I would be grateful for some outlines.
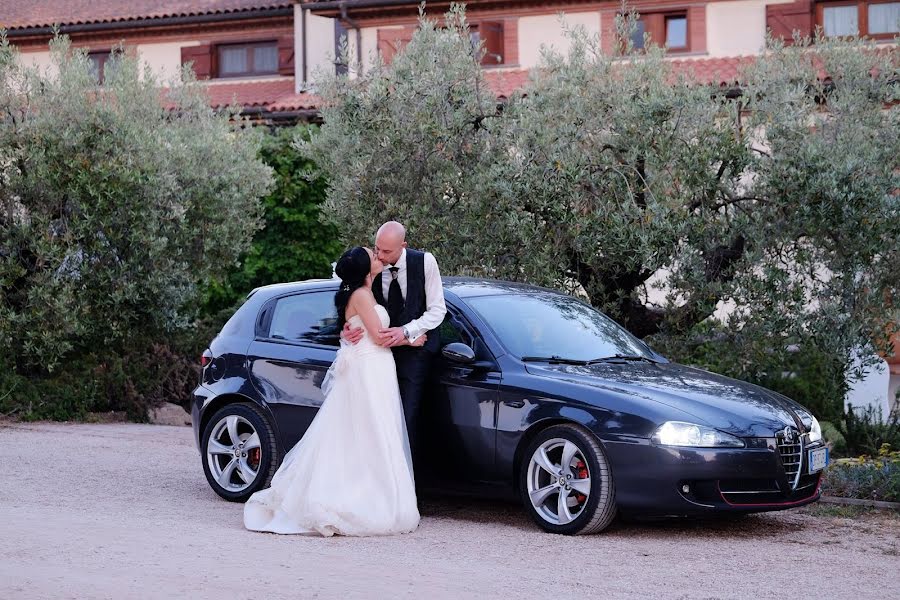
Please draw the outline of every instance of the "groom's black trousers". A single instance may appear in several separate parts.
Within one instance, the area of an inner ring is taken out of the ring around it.
[[[423,348],[399,347],[394,349],[394,355],[399,386],[412,456],[417,458],[417,445],[419,437],[419,418],[421,401],[424,394],[432,358],[432,354]]]

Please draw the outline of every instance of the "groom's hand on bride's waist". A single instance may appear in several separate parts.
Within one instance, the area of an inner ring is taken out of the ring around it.
[[[381,335],[381,345],[385,347],[393,347],[405,344],[406,342],[406,336],[402,327],[393,327],[389,328],[384,328],[379,330],[379,334]]]
[[[363,338],[364,329],[360,327],[351,327],[349,323],[346,322],[340,336],[343,340],[355,345]]]

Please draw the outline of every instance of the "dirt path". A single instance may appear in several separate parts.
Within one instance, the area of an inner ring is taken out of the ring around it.
[[[207,486],[189,428],[126,424],[81,425],[0,423],[0,598],[421,598],[655,598],[900,599],[900,514],[856,511],[824,506],[745,518],[739,522],[681,522],[662,524],[623,524],[599,536],[570,538],[540,533],[517,506],[462,500],[424,500],[420,528],[411,535],[370,539],[285,537],[244,531],[240,506],[220,500]]]

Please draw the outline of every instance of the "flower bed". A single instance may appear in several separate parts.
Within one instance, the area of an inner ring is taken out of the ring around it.
[[[875,457],[865,456],[838,459],[827,469],[821,488],[823,495],[840,497],[893,502],[900,502],[900,451],[892,451],[890,444],[883,444]]]

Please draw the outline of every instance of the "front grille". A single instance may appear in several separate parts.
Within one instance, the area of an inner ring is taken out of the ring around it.
[[[803,443],[803,436],[795,429],[788,427],[777,434],[777,445],[783,468],[792,490],[796,490],[802,469],[804,444]]]

